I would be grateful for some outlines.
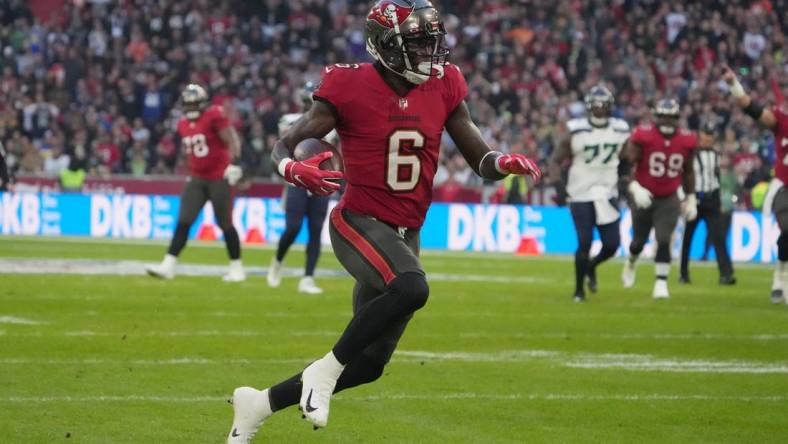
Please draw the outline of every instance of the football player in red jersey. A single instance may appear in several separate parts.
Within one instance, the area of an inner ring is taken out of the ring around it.
[[[775,177],[771,182],[763,208],[765,214],[774,213],[780,230],[780,235],[777,241],[778,260],[774,274],[771,295],[771,301],[776,304],[788,301],[788,241],[788,190],[784,186],[788,181],[788,105],[783,97],[777,97],[777,103],[770,109],[766,109],[750,97],[746,92],[733,71],[726,67],[724,78],[728,85],[737,105],[743,109],[744,113],[750,116],[761,126],[769,129],[774,133],[776,157],[775,168]]]
[[[178,256],[186,244],[190,228],[207,200],[212,203],[216,220],[223,233],[230,260],[229,272],[224,276],[224,280],[230,282],[244,281],[246,277],[242,266],[239,236],[232,223],[232,198],[231,189],[242,177],[242,169],[230,161],[240,158],[241,148],[239,136],[224,113],[221,106],[208,105],[208,95],[204,88],[195,84],[190,84],[183,91],[181,97],[185,117],[179,121],[177,127],[182,143],[188,151],[191,175],[181,195],[178,222],[167,253],[160,265],[147,267],[146,271],[151,276],[164,279],[172,279],[175,274],[175,267]]]
[[[471,119],[465,100],[468,88],[458,67],[445,62],[448,51],[443,44],[445,29],[437,11],[428,0],[378,0],[367,17],[365,35],[374,64],[333,65],[325,69],[322,82],[314,94],[315,104],[275,146],[272,158],[283,178],[316,194],[327,194],[337,189],[342,173],[321,170],[316,167],[330,152],[299,163],[291,159],[294,147],[305,138],[322,138],[336,127],[342,144],[346,186],[345,195],[330,216],[330,235],[336,256],[356,281],[353,296],[354,317],[330,352],[287,380],[261,392],[248,387],[237,388],[233,396],[235,416],[228,443],[248,443],[262,422],[274,412],[296,404],[315,428],[327,425],[331,394],[379,379],[413,313],[426,304],[429,292],[425,273],[419,261],[419,231],[432,198],[432,185],[437,166],[441,136],[445,127],[474,171],[483,177],[496,180],[511,174],[531,175],[537,181],[542,175],[536,164],[525,156],[492,151]]]
[[[658,101],[653,111],[657,121],[652,125],[641,125],[633,131],[625,149],[625,157],[635,168],[635,176],[628,186],[634,235],[630,247],[630,256],[626,262],[622,275],[622,280],[626,288],[634,287],[636,264],[651,231],[654,227],[657,244],[657,250],[655,259],[656,279],[652,296],[658,298],[669,298],[667,279],[670,270],[671,254],[670,241],[683,209],[678,195],[679,189],[682,185],[686,197],[683,207],[684,215],[687,220],[694,220],[697,216],[697,201],[694,193],[695,185],[693,162],[693,151],[697,145],[697,134],[677,127],[680,111],[679,103],[672,99]]]

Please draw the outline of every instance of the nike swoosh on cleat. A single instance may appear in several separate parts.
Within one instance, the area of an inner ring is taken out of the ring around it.
[[[318,409],[311,406],[311,399],[313,392],[311,389],[307,399],[305,407],[306,411],[306,412],[310,413]]]
[[[231,437],[238,437],[241,435],[237,433],[237,428],[234,428],[231,434]]]

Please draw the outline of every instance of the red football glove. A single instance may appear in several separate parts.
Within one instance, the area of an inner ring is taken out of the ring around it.
[[[515,153],[511,154],[504,154],[497,159],[497,168],[500,172],[505,174],[528,175],[532,177],[534,181],[538,183],[542,176],[542,172],[536,163],[523,154]]]
[[[340,189],[340,185],[337,181],[344,178],[343,172],[337,171],[320,170],[319,165],[326,159],[333,157],[333,152],[327,151],[300,162],[296,161],[291,161],[285,165],[283,175],[284,179],[292,184],[306,189],[316,195],[323,196],[327,196]]]

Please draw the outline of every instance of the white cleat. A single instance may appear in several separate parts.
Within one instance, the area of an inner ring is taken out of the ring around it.
[[[282,263],[280,262],[274,257],[272,260],[268,270],[267,277],[267,282],[270,287],[278,287],[281,283],[281,273]]]
[[[246,274],[243,268],[242,264],[240,260],[235,260],[230,262],[229,270],[227,274],[223,278],[223,282],[242,282],[246,280]]]
[[[323,289],[317,286],[316,285],[314,279],[310,276],[304,276],[299,282],[298,286],[298,290],[300,293],[304,293],[312,295],[317,295],[323,293]]]
[[[624,288],[631,288],[635,285],[636,279],[636,265],[631,262],[630,260],[626,260],[622,273],[621,277]]]
[[[302,392],[299,407],[304,417],[316,428],[327,426],[330,406],[330,401],[338,379],[344,368],[334,357],[333,352],[329,352],[325,357],[309,365],[302,373]]]
[[[669,294],[667,281],[662,279],[656,279],[652,295],[654,299],[667,299],[671,296]]]
[[[227,444],[249,444],[265,420],[273,414],[269,400],[269,394],[268,390],[260,391],[250,387],[241,387],[235,389],[232,400],[230,401],[233,406],[234,414],[233,424],[227,439]]]
[[[173,267],[168,267],[162,264],[152,266],[148,266],[144,269],[149,276],[165,280],[169,280],[173,279],[175,275]]]

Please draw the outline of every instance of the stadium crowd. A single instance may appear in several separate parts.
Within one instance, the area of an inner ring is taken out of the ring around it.
[[[298,89],[306,80],[317,81],[324,64],[367,60],[363,31],[369,0],[215,0],[91,0],[68,2],[64,12],[47,21],[35,19],[24,0],[6,0],[0,6],[0,138],[9,154],[9,165],[18,174],[57,174],[66,169],[83,169],[94,175],[184,174],[185,164],[175,132],[178,93],[188,81],[209,86],[215,103],[223,103],[243,137],[243,161],[247,171],[260,178],[276,177],[267,158],[275,141],[279,116],[299,109]],[[717,122],[725,172],[739,195],[738,205],[749,205],[749,189],[770,177],[775,142],[729,103],[726,85],[719,78],[724,64],[736,68],[756,97],[765,103],[775,103],[770,79],[788,80],[788,0],[759,1],[553,0],[436,1],[444,12],[452,61],[461,67],[470,86],[469,107],[493,149],[529,153],[545,165],[563,130],[561,122],[584,112],[583,93],[602,81],[616,93],[618,115],[633,124],[649,117],[649,103],[662,96],[677,96],[683,105],[683,122],[692,129],[709,120]],[[483,186],[446,138],[436,187],[478,187]],[[505,199],[517,202],[524,187],[515,195]]]

